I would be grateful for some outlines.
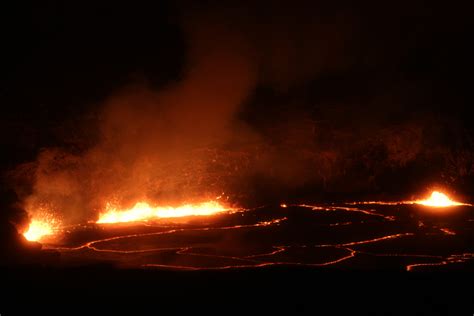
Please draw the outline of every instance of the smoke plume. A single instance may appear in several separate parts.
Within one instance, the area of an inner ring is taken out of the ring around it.
[[[420,79],[401,80],[391,70],[406,62],[402,59],[419,45],[415,36],[398,37],[392,25],[399,20],[397,14],[380,17],[378,12],[365,16],[366,9],[318,3],[298,6],[278,2],[251,4],[224,5],[211,1],[201,5],[184,1],[178,5],[178,19],[185,39],[186,55],[180,78],[158,88],[145,79],[132,82],[114,91],[101,102],[94,126],[89,127],[96,135],[86,148],[47,147],[41,150],[36,161],[16,168],[15,176],[21,180],[18,191],[29,213],[45,209],[60,213],[66,223],[94,219],[108,202],[130,207],[138,201],[145,200],[163,204],[174,204],[216,196],[224,192],[235,197],[272,195],[277,191],[282,197],[296,190],[379,190],[381,177],[393,177],[397,168],[410,168],[420,159],[428,159],[443,152],[430,137],[440,131],[426,129],[431,120],[422,106],[415,111],[409,106],[428,100]],[[377,32],[367,32],[372,22],[377,24]],[[406,12],[401,6],[391,9],[399,14]],[[418,21],[414,13],[405,20]],[[25,183],[31,183],[31,190],[25,190]]]

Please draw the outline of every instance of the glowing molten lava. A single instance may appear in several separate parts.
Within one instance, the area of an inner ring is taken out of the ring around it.
[[[177,207],[152,206],[145,202],[137,202],[134,207],[130,209],[123,210],[108,204],[105,212],[100,215],[97,223],[108,223],[131,222],[142,221],[157,218],[166,218],[202,215],[210,215],[231,210],[228,208],[216,201],[209,201],[196,204],[188,204]]]
[[[33,219],[29,225],[28,230],[22,234],[27,240],[32,241],[39,241],[45,237],[54,234],[58,224],[57,221],[49,217],[38,219]]]
[[[447,207],[451,206],[468,205],[463,203],[457,202],[450,199],[449,197],[442,193],[437,191],[433,191],[430,197],[424,200],[418,200],[413,203],[434,207]]]

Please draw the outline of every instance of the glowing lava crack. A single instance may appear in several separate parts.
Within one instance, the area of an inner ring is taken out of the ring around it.
[[[408,271],[416,270],[465,267],[473,264],[474,258],[471,248],[458,251],[463,245],[464,232],[472,220],[472,213],[465,213],[469,218],[462,222],[443,218],[442,226],[436,219],[423,221],[414,218],[412,225],[406,225],[406,213],[415,213],[421,210],[410,205],[418,205],[441,212],[450,207],[472,205],[452,200],[443,193],[434,191],[426,199],[394,201],[366,201],[312,205],[304,204],[280,204],[278,211],[272,206],[264,206],[251,209],[231,208],[223,202],[215,200],[173,207],[139,202],[128,208],[119,207],[111,203],[107,204],[95,223],[84,225],[61,226],[61,221],[48,210],[33,212],[31,223],[24,235],[28,240],[41,241],[46,249],[60,251],[63,262],[100,262],[104,260],[114,261],[124,267],[190,270],[255,268],[272,265],[291,265],[319,267],[339,266],[356,268],[367,260],[392,266],[401,267]],[[157,219],[190,216],[211,216],[215,214],[223,214],[211,220],[159,221]],[[441,240],[454,250],[450,253],[428,247],[434,238]]]

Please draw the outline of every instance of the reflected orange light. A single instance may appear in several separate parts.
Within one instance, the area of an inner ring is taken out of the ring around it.
[[[107,205],[105,212],[100,215],[96,223],[109,223],[132,222],[141,221],[159,218],[168,218],[190,216],[199,216],[215,214],[231,210],[231,208],[227,207],[216,201],[209,201],[196,204],[186,204],[178,207],[164,206],[152,206],[146,202],[138,202],[130,209],[121,209],[110,204]]]

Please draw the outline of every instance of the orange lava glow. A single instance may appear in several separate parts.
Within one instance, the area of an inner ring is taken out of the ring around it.
[[[196,216],[211,215],[232,210],[231,208],[227,207],[216,201],[208,201],[196,204],[186,204],[178,207],[164,206],[152,206],[146,202],[138,202],[130,209],[120,209],[110,204],[107,205],[105,212],[100,215],[96,223],[118,223],[143,221],[160,218],[168,218],[190,216]]]
[[[447,195],[441,192],[437,191],[433,191],[430,197],[422,200],[415,200],[393,201],[366,201],[350,202],[345,204],[352,205],[392,205],[411,204],[415,204],[427,206],[431,207],[440,208],[455,206],[473,206],[472,204],[464,203],[459,202],[451,200]]]
[[[457,202],[450,199],[449,197],[442,193],[437,191],[433,191],[430,197],[424,200],[420,200],[414,201],[415,204],[419,204],[427,206],[436,207],[446,207],[464,205],[469,205],[463,203]]]
[[[46,237],[54,234],[57,229],[59,224],[57,220],[50,216],[46,216],[39,218],[35,218],[31,221],[27,230],[22,234],[26,239],[30,241],[40,241]]]

